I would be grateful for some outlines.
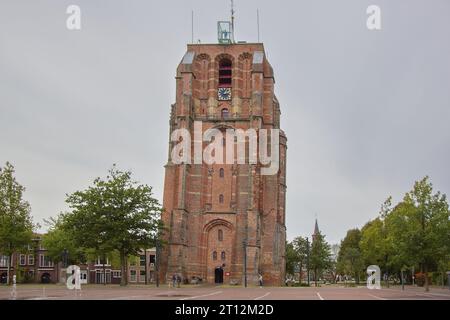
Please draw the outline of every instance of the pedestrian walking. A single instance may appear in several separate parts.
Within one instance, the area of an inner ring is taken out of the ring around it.
[[[259,286],[262,287],[263,285],[263,278],[261,274],[260,273],[258,278],[259,282]]]
[[[177,280],[177,276],[178,275],[174,274],[172,276],[172,287],[175,288]]]

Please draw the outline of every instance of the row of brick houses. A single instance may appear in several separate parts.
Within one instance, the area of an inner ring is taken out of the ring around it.
[[[17,283],[52,283],[65,282],[66,277],[66,273],[61,262],[55,264],[48,255],[46,250],[42,245],[42,235],[39,234],[34,237],[32,243],[23,250],[12,255],[10,271],[11,275],[15,274],[17,278]],[[105,262],[99,258],[95,261],[91,261],[86,264],[80,264],[81,274],[80,272],[81,284],[93,283],[96,284],[119,284],[122,278],[122,274],[120,266],[112,262],[107,257]],[[128,265],[128,283],[145,283],[147,278],[147,283],[152,283],[156,281],[156,273],[155,269],[156,257],[156,252],[155,248],[140,251],[140,256],[129,258]],[[8,257],[0,253],[0,283],[7,283]]]

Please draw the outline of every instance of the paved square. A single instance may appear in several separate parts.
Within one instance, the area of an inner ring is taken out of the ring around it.
[[[450,300],[450,289],[434,288],[425,293],[423,288],[407,287],[402,292],[401,287],[384,288],[379,290],[370,290],[364,287],[350,288],[336,286],[310,287],[252,287],[248,288],[221,286],[186,286],[179,288],[170,288],[166,285],[157,288],[153,286],[132,286],[124,287],[116,286],[88,285],[82,286],[81,292],[71,291],[61,285],[18,285],[16,291],[16,300],[411,300]],[[0,300],[7,300],[12,298],[12,287],[0,286]]]

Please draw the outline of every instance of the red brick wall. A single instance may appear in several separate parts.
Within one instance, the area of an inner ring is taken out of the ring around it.
[[[284,248],[285,242],[286,142],[285,135],[280,133],[280,171],[274,176],[261,176],[259,166],[241,165],[198,164],[176,165],[169,160],[166,166],[163,221],[168,229],[165,236],[167,243],[162,252],[161,263],[161,278],[170,278],[173,273],[179,273],[188,280],[193,276],[201,277],[209,282],[214,282],[214,269],[221,264],[221,251],[226,253],[224,271],[231,274],[224,277],[224,283],[243,282],[244,245],[247,240],[247,271],[249,283],[256,283],[258,272],[262,273],[266,284],[279,285],[284,284]],[[262,64],[253,64],[253,56],[256,51],[264,51],[263,44],[210,45],[189,45],[187,50],[196,52],[193,64],[180,64],[177,69],[176,104],[172,107],[170,123],[171,131],[178,128],[187,128],[193,136],[194,121],[203,121],[203,131],[213,127],[223,130],[227,128],[258,129],[279,128],[280,113],[278,102],[274,94],[274,80],[272,68],[265,57]],[[218,70],[219,60],[225,57],[232,61],[232,101],[217,101]],[[220,119],[221,111],[224,107],[230,111],[230,119]],[[217,240],[218,229],[223,231],[224,241]],[[212,252],[217,250],[217,261],[212,258]],[[224,177],[219,176],[220,168],[224,168]],[[223,202],[218,201],[223,194]]]

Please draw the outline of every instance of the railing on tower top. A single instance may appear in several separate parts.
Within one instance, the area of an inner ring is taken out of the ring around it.
[[[218,115],[196,115],[194,116],[195,120],[200,120],[205,121],[203,120],[223,121],[228,121],[245,120],[249,120],[249,118],[247,117],[243,117],[242,115],[238,114],[223,114],[225,115],[220,114]]]

